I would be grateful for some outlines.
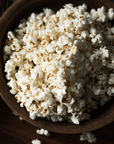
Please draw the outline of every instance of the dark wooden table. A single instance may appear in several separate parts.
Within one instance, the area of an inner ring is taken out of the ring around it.
[[[80,134],[76,134],[70,135],[54,133],[51,132],[51,134],[49,137],[43,136],[36,134],[36,131],[38,128],[30,124],[23,120],[24,121],[19,120],[19,117],[12,114],[12,110],[8,107],[2,99],[0,96],[0,144],[31,144],[31,141],[34,139],[38,139],[42,141],[42,144],[90,144],[86,141],[83,141],[83,142],[79,140],[80,138]],[[97,140],[95,144],[114,144],[114,122],[112,122],[112,123],[104,127],[93,132],[97,138]]]

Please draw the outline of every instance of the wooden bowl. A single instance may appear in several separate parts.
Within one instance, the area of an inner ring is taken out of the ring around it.
[[[26,17],[30,12],[35,12],[40,13],[44,7],[51,8],[55,10],[56,11],[60,9],[64,4],[68,3],[72,3],[75,5],[74,6],[85,3],[87,4],[89,9],[94,8],[100,7],[104,5],[107,9],[111,7],[113,7],[114,9],[114,4],[112,1],[108,0],[60,0],[18,0],[12,4],[2,16],[0,20],[0,93],[5,102],[9,105],[9,107],[25,120],[30,123],[38,127],[46,129],[50,131],[51,131],[59,133],[64,133],[73,134],[85,132],[94,130],[104,126],[108,124],[114,120],[114,103],[113,105],[114,98],[112,97],[111,99],[105,106],[101,107],[97,110],[92,111],[91,115],[91,119],[88,121],[82,121],[80,125],[76,125],[66,122],[59,122],[55,123],[46,119],[38,118],[36,120],[32,120],[29,118],[29,114],[26,110],[25,108],[21,108],[19,104],[16,101],[16,100],[13,95],[10,94],[9,89],[6,83],[7,83],[6,79],[5,78],[4,68],[3,57],[2,48],[4,44],[4,42],[6,38],[7,33],[9,30],[13,30],[16,26],[16,25],[22,17]]]

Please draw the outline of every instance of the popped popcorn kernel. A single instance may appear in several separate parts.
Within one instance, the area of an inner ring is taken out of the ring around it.
[[[85,141],[86,140],[90,143],[96,142],[96,138],[95,135],[90,132],[85,132],[87,133],[82,133],[84,134],[80,135],[80,141]]]
[[[37,139],[33,140],[32,139],[32,144],[41,144],[41,141]]]

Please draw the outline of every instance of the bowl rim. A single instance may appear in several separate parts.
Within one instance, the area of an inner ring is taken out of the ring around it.
[[[27,117],[22,114],[21,112],[24,112],[20,106],[20,110],[17,109],[18,107],[14,105],[11,105],[11,98],[10,100],[5,97],[7,96],[3,96],[7,94],[6,92],[7,86],[5,85],[7,85],[3,77],[2,76],[2,70],[0,69],[1,80],[0,81],[0,94],[3,99],[10,108],[14,111],[16,110],[16,113],[23,118],[23,119],[37,127],[43,128],[53,132],[68,134],[75,134],[85,132],[92,131],[102,127],[110,123],[114,120],[114,106],[111,106],[108,111],[105,112],[105,115],[102,114],[92,120],[91,119],[91,123],[89,123],[90,120],[83,123],[79,125],[69,124],[65,123],[60,123],[48,122],[48,120],[40,119],[42,118],[36,118],[39,120],[34,120],[34,121]],[[7,9],[1,17],[0,20],[0,40],[1,38],[3,26],[7,18],[8,19],[10,15],[11,14],[17,9],[17,8],[21,6],[25,3],[29,1],[27,0],[17,0]],[[37,1],[42,1],[40,0],[33,0],[34,2]],[[12,96],[9,92],[8,95],[8,96]],[[0,58],[0,59],[2,63],[2,58]],[[1,69],[1,65],[0,63],[0,67]],[[2,49],[1,46],[0,49]],[[104,0],[107,1],[109,0]],[[48,1],[50,0],[46,0]],[[113,5],[114,7],[114,4]]]

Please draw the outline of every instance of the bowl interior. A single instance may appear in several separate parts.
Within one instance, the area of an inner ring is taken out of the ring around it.
[[[12,5],[11,5],[9,9],[5,12],[1,18],[0,23],[0,78],[1,76],[0,85],[0,91],[1,95],[4,100],[9,106],[11,109],[15,111],[28,122],[38,127],[46,129],[50,131],[61,133],[70,133],[68,134],[78,133],[95,130],[96,129],[101,127],[109,123],[114,120],[114,116],[113,111],[114,111],[114,107],[113,103],[114,97],[111,98],[111,99],[105,106],[101,107],[99,105],[99,109],[91,112],[91,119],[88,121],[82,121],[80,125],[76,125],[68,123],[69,122],[53,123],[53,122],[46,119],[38,118],[35,120],[31,120],[28,113],[25,108],[21,108],[19,104],[16,101],[16,100],[13,95],[10,94],[9,89],[6,83],[7,81],[5,78],[4,68],[3,57],[2,48],[7,35],[7,32],[14,29],[21,18],[26,17],[27,17],[29,13],[33,12],[37,12],[38,13],[42,12],[42,8],[50,8],[56,11],[63,7],[64,4],[69,3],[73,3],[75,7],[76,6],[77,6],[84,3],[88,5],[88,10],[92,8],[97,8],[103,6],[105,6],[107,10],[108,8],[113,7],[114,9],[114,3],[108,0],[81,0],[63,0],[59,1],[47,0],[44,1],[40,0],[33,0],[29,1],[27,0],[21,1],[23,0],[18,0]]]

